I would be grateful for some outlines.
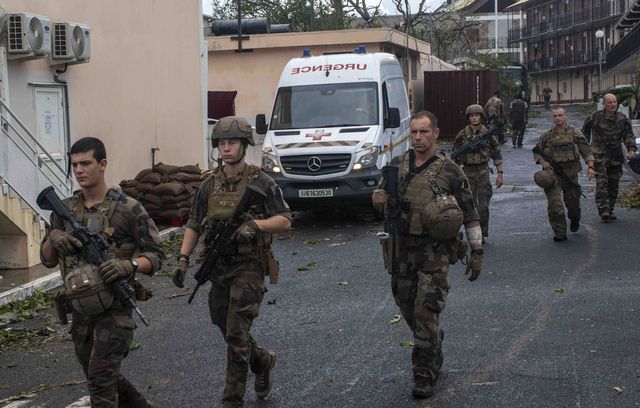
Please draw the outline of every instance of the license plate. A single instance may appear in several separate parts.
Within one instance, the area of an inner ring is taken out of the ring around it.
[[[312,198],[329,197],[333,197],[333,189],[307,189],[303,190],[299,190],[299,197],[302,198]]]

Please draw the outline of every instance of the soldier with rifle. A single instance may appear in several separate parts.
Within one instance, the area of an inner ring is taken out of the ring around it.
[[[466,114],[468,125],[457,134],[453,145],[451,159],[461,166],[469,181],[474,198],[474,203],[480,217],[480,224],[482,229],[483,241],[489,236],[489,206],[493,192],[491,183],[489,161],[493,161],[497,171],[496,182],[496,188],[500,188],[503,184],[503,162],[499,144],[494,134],[498,131],[494,126],[490,130],[483,124],[484,118],[484,110],[480,105],[474,104],[467,107]]]
[[[442,346],[444,334],[439,325],[439,316],[444,307],[449,288],[448,271],[449,265],[466,256],[467,247],[459,231],[464,223],[468,242],[472,249],[466,270],[472,282],[477,279],[481,271],[482,257],[482,234],[468,181],[463,171],[454,162],[438,152],[435,141],[439,133],[436,117],[430,112],[425,111],[414,114],[410,123],[412,147],[405,155],[393,159],[390,166],[384,168],[385,178],[380,187],[374,191],[372,199],[375,208],[383,208],[387,219],[385,228],[388,234],[383,242],[387,270],[391,273],[391,283],[394,299],[414,336],[414,346],[412,354],[414,389],[411,394],[416,398],[426,398],[431,396],[443,363]]]
[[[81,189],[74,192],[72,197],[60,201],[52,188],[45,189],[38,197],[38,203],[43,209],[52,210],[51,223],[41,246],[41,261],[47,267],[59,266],[64,282],[65,290],[56,297],[60,320],[66,321],[67,312],[73,313],[71,333],[76,355],[86,376],[92,407],[114,407],[121,406],[141,408],[154,406],[121,373],[121,362],[128,354],[136,325],[133,318],[133,310],[137,311],[142,320],[146,322],[133,299],[146,300],[152,295],[133,278],[137,272],[151,275],[160,268],[164,256],[157,228],[139,202],[108,187],[105,181],[107,162],[104,144],[99,139],[88,137],[79,140],[72,145],[69,156],[74,175]]]
[[[212,146],[218,149],[223,163],[201,185],[193,202],[189,219],[186,225],[178,263],[171,275],[176,286],[183,287],[190,258],[200,235],[204,234],[205,256],[203,265],[196,274],[197,288],[208,280],[212,283],[208,301],[212,321],[220,330],[227,344],[227,369],[222,404],[225,408],[242,407],[249,369],[255,374],[255,391],[258,398],[263,399],[269,394],[272,386],[272,373],[276,360],[276,354],[258,346],[250,333],[252,322],[258,315],[265,291],[264,276],[269,274],[272,283],[276,283],[278,266],[271,251],[272,234],[289,230],[291,223],[291,214],[280,189],[273,180],[257,166],[247,164],[244,158],[249,144],[254,145],[252,128],[243,117],[225,117],[216,123],[212,133]]]
[[[566,205],[571,232],[577,232],[579,228],[581,215],[580,198],[582,191],[578,182],[578,175],[581,170],[580,157],[582,156],[588,167],[587,177],[591,179],[595,176],[594,159],[588,142],[580,130],[568,124],[566,112],[563,107],[557,106],[552,109],[554,127],[541,135],[537,144],[534,148],[534,159],[543,169],[534,174],[534,182],[544,189],[548,202],[548,213],[549,221],[554,232],[554,241],[567,241],[566,228],[566,221],[564,208]]]

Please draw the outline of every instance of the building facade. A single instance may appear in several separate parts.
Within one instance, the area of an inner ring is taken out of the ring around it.
[[[614,26],[624,12],[627,6],[623,0],[521,0],[509,8],[521,12],[526,16],[524,26],[517,26],[513,22],[509,31],[509,42],[522,44],[530,77],[531,99],[533,103],[543,103],[543,89],[548,88],[552,90],[552,103],[583,102],[591,100],[593,92],[599,92],[600,79],[606,71],[606,53],[619,42],[622,35]]]

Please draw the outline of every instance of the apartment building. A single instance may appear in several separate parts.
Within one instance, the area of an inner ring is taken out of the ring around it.
[[[602,90],[600,79],[606,70],[606,53],[617,44],[623,35],[615,27],[616,23],[624,13],[627,7],[624,0],[521,0],[507,9],[519,11],[526,16],[524,26],[518,26],[513,22],[509,31],[509,42],[514,43],[521,43],[524,48],[526,63],[530,76],[532,102],[543,102],[543,89],[549,87],[552,91],[552,103],[581,102],[591,100],[592,93]]]

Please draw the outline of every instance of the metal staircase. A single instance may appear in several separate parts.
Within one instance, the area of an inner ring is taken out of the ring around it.
[[[37,194],[47,186],[53,186],[60,197],[67,197],[72,193],[73,185],[72,180],[66,176],[66,172],[59,162],[62,158],[54,158],[4,101],[0,99],[0,184],[1,188],[0,201],[0,269],[28,268],[39,263],[39,248],[49,216],[48,212],[40,210],[36,203]]]

